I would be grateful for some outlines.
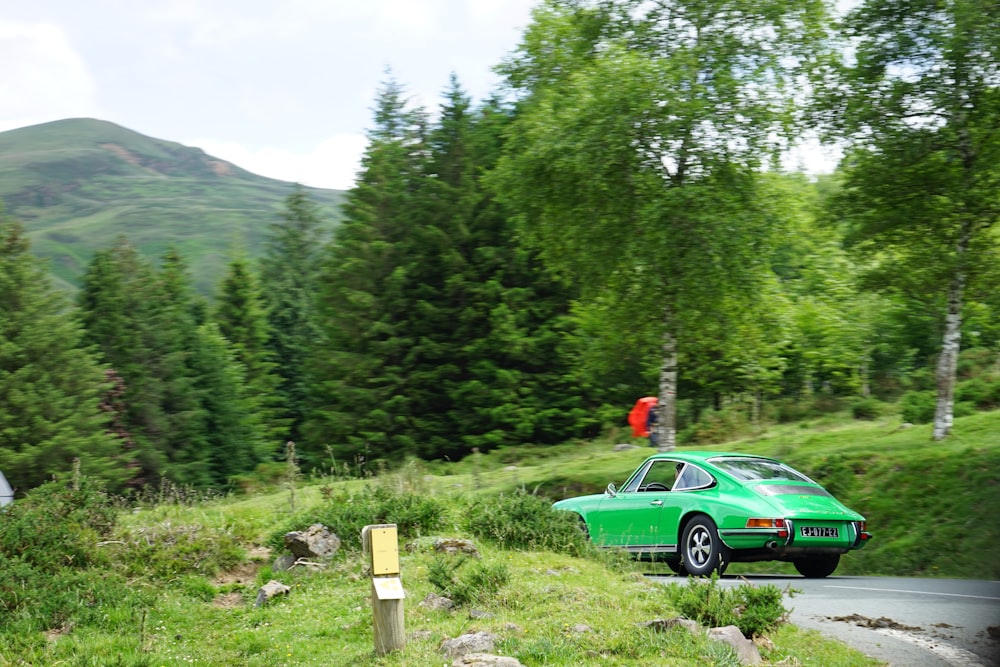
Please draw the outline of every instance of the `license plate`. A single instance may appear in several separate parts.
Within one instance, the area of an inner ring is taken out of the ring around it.
[[[799,528],[801,537],[820,538],[839,538],[839,529],[835,527],[821,527],[803,526]]]

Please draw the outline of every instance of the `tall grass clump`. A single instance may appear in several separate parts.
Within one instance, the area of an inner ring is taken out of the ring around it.
[[[474,536],[492,541],[502,548],[526,550],[546,550],[577,555],[583,555],[588,550],[588,543],[575,514],[552,509],[550,500],[523,492],[517,492],[489,498],[479,498],[466,509],[465,516],[466,529]]]
[[[748,638],[758,635],[762,635],[787,621],[788,612],[783,605],[783,597],[787,591],[790,597],[795,591],[791,589],[784,591],[771,584],[756,586],[745,584],[732,589],[719,587],[717,573],[709,579],[690,578],[686,585],[672,584],[666,588],[667,594],[674,607],[686,617],[710,627],[734,625]]]
[[[439,554],[428,565],[428,580],[440,593],[459,605],[488,602],[497,595],[501,589],[510,582],[510,570],[503,562],[491,563],[469,559],[468,557]]]
[[[155,526],[135,528],[121,535],[119,542],[123,547],[115,549],[120,567],[129,576],[143,576],[159,580],[169,580],[182,575],[197,575],[207,577],[232,568],[242,562],[245,556],[244,550],[235,535],[226,530],[209,528],[197,524],[179,525],[164,522]]]

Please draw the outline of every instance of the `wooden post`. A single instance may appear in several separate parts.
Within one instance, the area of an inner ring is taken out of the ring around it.
[[[399,575],[399,565],[397,528],[396,524],[366,525],[361,534],[363,550],[368,557],[372,579],[371,592],[374,632],[374,648],[377,655],[382,656],[405,647],[403,600],[405,596]]]

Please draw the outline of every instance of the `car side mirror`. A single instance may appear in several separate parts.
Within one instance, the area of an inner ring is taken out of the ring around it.
[[[617,494],[617,489],[615,483],[609,483],[606,489],[606,494],[610,497],[615,497]]]

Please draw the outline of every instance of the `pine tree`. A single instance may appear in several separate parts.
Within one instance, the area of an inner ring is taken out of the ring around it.
[[[314,440],[328,442],[337,455],[398,458],[410,453],[427,458],[463,456],[474,448],[513,442],[563,440],[577,418],[570,405],[578,394],[567,392],[565,357],[560,349],[569,301],[567,292],[544,274],[534,257],[517,246],[510,225],[481,182],[481,173],[496,160],[506,115],[494,105],[480,113],[471,111],[470,101],[453,77],[438,123],[428,128],[422,110],[408,110],[400,87],[391,80],[382,91],[360,182],[350,195],[346,221],[338,231],[323,271],[321,308],[325,360],[317,362],[316,395],[324,398],[309,424]]]
[[[162,405],[163,388],[157,368],[161,354],[158,346],[159,303],[155,270],[124,237],[120,237],[110,249],[97,251],[86,269],[77,298],[78,314],[84,329],[84,341],[95,349],[101,361],[110,367],[121,381],[123,392],[117,399],[119,406],[119,429],[130,434],[139,468],[135,473],[134,484],[141,485],[157,481],[163,475],[165,462],[160,437],[168,429]]]
[[[417,218],[422,215],[418,195],[426,169],[426,113],[421,109],[410,109],[401,86],[390,77],[377,95],[374,127],[368,134],[369,140],[357,186],[348,193],[343,219],[323,264],[320,299],[317,305],[323,338],[322,353],[313,363],[316,408],[309,422],[310,440],[330,446],[336,455],[374,457],[399,456],[416,448],[412,435],[410,401],[404,364],[415,334],[404,326],[412,303],[404,295],[410,283],[400,245],[412,237]]]
[[[257,458],[265,461],[281,446],[288,427],[288,419],[281,419],[281,403],[278,391],[279,380],[268,344],[270,337],[266,311],[257,278],[244,254],[240,254],[230,264],[221,286],[214,317],[220,332],[232,346],[236,361],[243,365],[245,373],[245,383],[254,409],[265,429],[267,445]]]
[[[98,348],[104,360],[120,375],[125,389],[115,413],[122,418],[117,427],[132,436],[142,468],[139,483],[153,483],[163,478],[198,488],[222,487],[232,475],[247,473],[264,457],[264,433],[244,382],[244,372],[229,345],[214,325],[204,323],[206,306],[194,296],[184,259],[174,248],[164,255],[162,270],[157,271],[123,239],[111,250],[97,253],[87,270],[80,296],[81,316],[87,330],[87,338]]]
[[[52,286],[48,271],[29,252],[29,244],[22,225],[5,216],[0,209],[0,468],[16,490],[25,491],[58,474],[69,474],[78,458],[82,473],[103,479],[113,488],[119,488],[128,474],[121,440],[109,432],[110,416],[100,408],[101,396],[108,389],[103,370],[91,355],[81,347],[81,330],[68,313],[64,299]]]
[[[282,403],[282,417],[288,421],[282,440],[301,440],[301,429],[309,410],[307,374],[311,356],[318,340],[313,302],[323,238],[323,223],[318,208],[301,187],[297,187],[286,199],[281,223],[272,224],[261,264],[261,280],[270,331],[269,346],[280,380],[278,389]],[[301,448],[306,452],[302,457],[305,462],[310,461],[308,448]]]

